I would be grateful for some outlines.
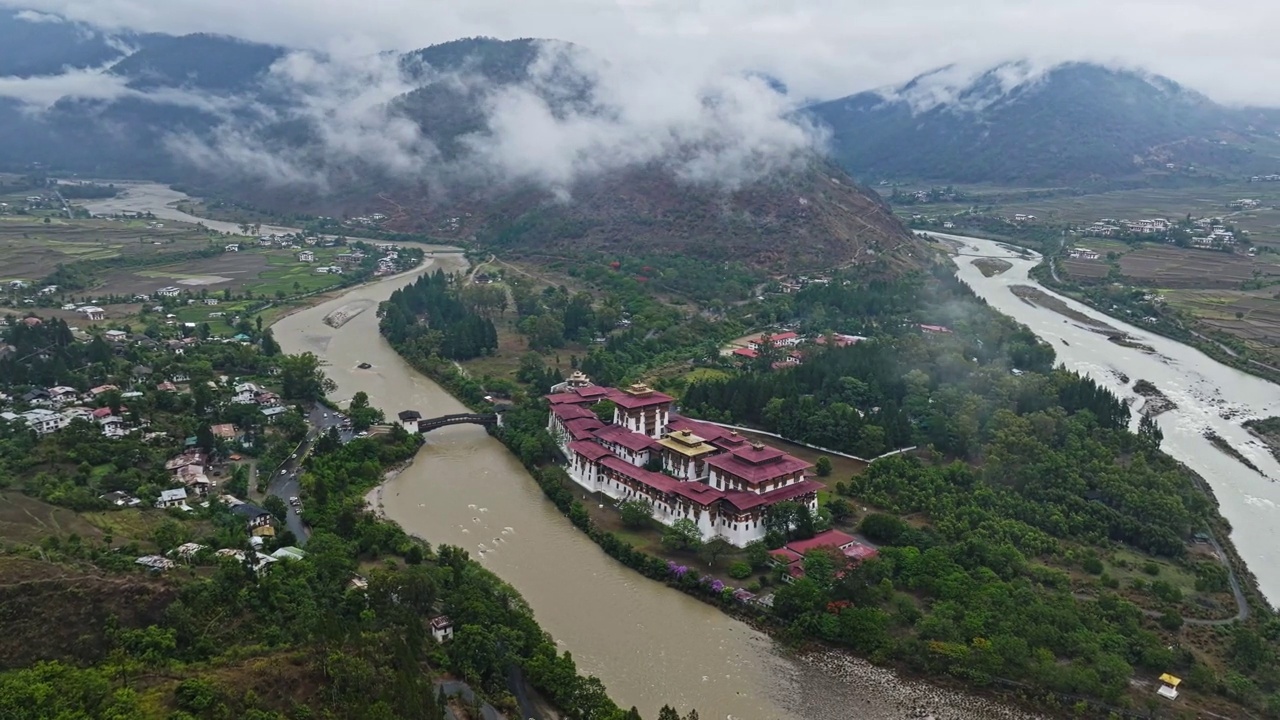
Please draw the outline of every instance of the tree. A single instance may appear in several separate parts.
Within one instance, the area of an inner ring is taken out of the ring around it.
[[[633,529],[645,528],[653,517],[654,512],[652,503],[647,500],[637,498],[623,502],[619,507],[623,523],[627,527]]]
[[[664,548],[674,551],[697,551],[702,544],[701,533],[697,525],[692,519],[682,517],[664,530],[661,541]]]
[[[385,418],[384,413],[379,409],[370,406],[367,393],[360,391],[354,395],[348,407],[348,413],[353,429],[357,431],[366,430],[373,425],[383,422]]]
[[[613,422],[616,408],[616,403],[611,400],[604,400],[597,403],[591,407],[592,412],[604,423],[608,424]]]
[[[280,522],[284,522],[287,516],[288,510],[285,501],[279,497],[274,495],[270,495],[264,500],[263,507],[269,512]]]
[[[708,542],[704,543],[698,551],[699,558],[709,566],[713,566],[722,555],[731,550],[731,546],[721,538],[716,538]]]
[[[321,369],[319,358],[312,353],[307,352],[299,355],[288,355],[281,359],[280,371],[282,394],[287,400],[316,401],[323,397],[326,393],[336,389],[336,385],[326,377]]]
[[[826,455],[818,457],[815,463],[815,468],[818,475],[822,477],[826,477],[830,475],[832,471],[832,464],[830,459]]]

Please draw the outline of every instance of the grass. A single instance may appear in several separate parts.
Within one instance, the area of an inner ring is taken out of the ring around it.
[[[0,539],[19,544],[38,543],[42,538],[52,535],[64,535],[76,534],[85,539],[96,538],[102,534],[97,527],[73,511],[49,504],[16,491],[0,491]]]
[[[113,536],[113,544],[118,544],[123,540],[130,539],[142,542],[148,542],[159,525],[169,518],[166,512],[152,509],[130,508],[112,510],[81,513],[83,520],[102,532]]]
[[[1103,560],[1107,573],[1119,580],[1123,586],[1130,586],[1135,579],[1140,579],[1149,584],[1154,581],[1162,580],[1176,587],[1187,597],[1196,593],[1194,574],[1181,567],[1167,561],[1161,560],[1126,549],[1119,549]],[[1156,575],[1147,574],[1143,569],[1147,564],[1152,564],[1159,570]]]

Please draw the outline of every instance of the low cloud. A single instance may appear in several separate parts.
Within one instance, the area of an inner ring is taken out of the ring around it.
[[[287,98],[286,109],[257,107],[251,122],[229,118],[209,139],[187,134],[170,138],[167,149],[196,166],[280,184],[303,184],[322,191],[343,175],[373,171],[389,177],[446,188],[459,181],[469,184],[536,183],[565,198],[575,183],[608,171],[660,162],[686,182],[733,188],[806,160],[824,139],[821,131],[790,115],[795,105],[761,78],[732,73],[697,75],[608,62],[589,52],[561,43],[541,43],[527,80],[498,86],[465,70],[446,73],[417,69],[411,81],[396,54],[335,57],[297,51],[273,65],[266,83],[270,95]],[[447,155],[423,131],[454,108],[415,105],[426,117],[407,117],[397,101],[425,82],[445,85],[457,95],[470,98],[482,112],[482,127],[459,138]],[[310,141],[293,146],[263,140],[280,122],[306,128]]]

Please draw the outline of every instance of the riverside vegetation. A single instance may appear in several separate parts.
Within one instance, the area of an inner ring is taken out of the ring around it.
[[[400,430],[343,444],[334,433],[321,437],[304,463],[302,516],[312,530],[303,560],[277,562],[261,573],[240,559],[216,556],[211,548],[240,548],[253,560],[245,521],[219,501],[185,511],[148,509],[166,474],[162,463],[189,433],[203,449],[225,457],[230,444],[209,434],[210,422],[239,423],[268,468],[275,445],[296,444],[294,421],[305,435],[303,416],[263,425],[257,408],[228,402],[229,385],[207,382],[221,372],[271,383],[290,402],[322,401],[330,386],[312,355],[281,356],[268,330],[257,330],[255,344],[200,343],[181,356],[169,355],[154,344],[132,343],[119,355],[95,340],[75,343],[63,322],[52,320],[39,325],[15,324],[3,336],[18,352],[0,362],[0,380],[7,391],[57,382],[78,387],[113,381],[124,387],[140,361],[167,377],[178,374],[191,377],[190,391],[146,393],[118,411],[150,421],[157,437],[109,439],[82,420],[46,436],[0,420],[0,511],[5,519],[0,545],[0,602],[7,610],[0,672],[0,717],[133,720],[238,718],[272,720],[330,717],[441,719],[447,702],[435,680],[448,675],[467,681],[481,698],[508,712],[520,712],[512,692],[533,687],[570,718],[636,720],[639,714],[616,707],[598,679],[580,676],[570,655],[560,653],[516,592],[455,547],[430,547],[365,509],[364,496],[393,467],[414,457],[422,440]],[[193,540],[205,546],[167,574],[144,572],[133,561],[141,553],[167,553]],[[442,646],[431,639],[425,623],[432,614],[448,614],[456,625],[454,640]],[[117,508],[97,498],[106,490],[123,490],[147,500],[146,508]],[[248,478],[237,470],[224,487],[247,497]],[[297,541],[286,531],[267,543],[266,551]],[[103,393],[104,407],[121,403],[118,391]]]
[[[505,378],[472,378],[421,345],[396,344],[409,361],[477,408],[490,386],[512,390],[514,402],[496,433],[523,462],[550,499],[608,554],[642,573],[763,623],[792,641],[822,641],[910,671],[958,679],[971,687],[1010,688],[1042,709],[1069,708],[1086,716],[1136,716],[1171,712],[1154,693],[1154,677],[1167,671],[1186,678],[1177,713],[1280,713],[1280,675],[1275,670],[1280,622],[1251,584],[1241,621],[1228,589],[1229,567],[1192,547],[1190,536],[1206,530],[1224,539],[1228,530],[1198,478],[1160,450],[1161,430],[1151,418],[1130,433],[1128,406],[1089,379],[1054,367],[1054,351],[1025,328],[990,309],[944,269],[890,280],[845,271],[828,283],[749,305],[740,311],[794,323],[803,332],[859,333],[871,341],[809,353],[801,366],[773,371],[766,362],[735,366],[691,342],[682,347],[701,369],[681,378],[669,374],[669,347],[644,359],[628,353],[626,365],[611,363],[626,346],[613,338],[579,362],[579,367],[621,368],[611,383],[651,377],[681,394],[682,412],[711,419],[751,424],[798,440],[866,456],[912,443],[926,448],[916,456],[877,460],[862,474],[836,482],[815,518],[774,523],[766,545],[731,556],[734,577],[756,589],[775,588],[772,609],[738,603],[729,584],[689,563],[651,554],[601,527],[574,494],[546,428],[547,407],[540,396],[560,375],[533,358],[521,363],[517,386]],[[880,556],[851,569],[819,550],[805,558],[805,579],[781,585],[763,550],[831,526],[858,531],[881,547]],[[951,333],[922,334],[918,323],[946,323]],[[1232,555],[1226,560],[1239,576],[1245,569]]]

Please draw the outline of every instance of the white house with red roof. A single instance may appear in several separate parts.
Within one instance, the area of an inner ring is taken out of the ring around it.
[[[720,538],[740,547],[765,536],[764,513],[769,506],[788,501],[803,503],[816,512],[819,484],[805,478],[810,464],[777,449],[750,442],[734,431],[670,414],[674,399],[640,384],[622,390],[592,386],[574,388],[546,396],[551,405],[548,427],[566,456],[568,474],[582,487],[620,501],[643,499],[652,504],[656,521],[669,525],[685,517],[696,522],[705,540]],[[591,408],[605,399],[615,404],[613,423],[604,423]],[[662,471],[649,470],[658,462]]]
[[[752,350],[759,351],[766,345],[779,348],[786,347],[793,347],[799,345],[803,340],[797,333],[791,331],[774,334],[765,333],[749,340],[747,344],[748,348]]]
[[[791,541],[783,547],[769,552],[773,562],[787,569],[787,575],[785,579],[789,582],[804,576],[803,560],[807,553],[821,549],[845,557],[846,569],[878,555],[878,549],[845,533],[832,529],[820,533],[809,539]]]

